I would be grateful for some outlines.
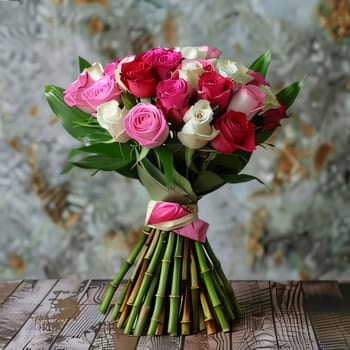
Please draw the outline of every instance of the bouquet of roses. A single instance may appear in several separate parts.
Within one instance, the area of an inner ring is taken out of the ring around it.
[[[241,312],[231,286],[224,274],[219,262],[206,237],[208,223],[198,218],[197,202],[204,195],[217,189],[225,184],[249,181],[257,178],[242,172],[256,146],[262,145],[279,125],[300,91],[301,83],[296,81],[276,94],[272,92],[265,77],[270,61],[270,51],[266,52],[254,61],[249,68],[237,62],[219,59],[220,50],[206,46],[196,47],[156,48],[140,54],[120,58],[102,67],[100,63],[89,64],[85,59],[79,58],[80,76],[65,90],[55,86],[46,86],[46,95],[49,103],[67,131],[83,145],[70,153],[70,162],[65,171],[69,171],[74,165],[83,168],[118,172],[122,175],[140,180],[151,196],[147,210],[145,226],[137,244],[110,285],[100,308],[101,312],[110,312],[110,316],[125,333],[134,335],[187,334],[205,330],[210,334],[219,331],[229,331],[231,323]],[[117,289],[131,266],[132,270],[113,306],[109,307]]]

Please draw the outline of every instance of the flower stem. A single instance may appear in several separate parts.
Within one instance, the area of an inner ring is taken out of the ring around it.
[[[201,242],[196,241],[194,242],[199,264],[200,268],[200,272],[204,283],[207,290],[209,299],[212,307],[213,307],[215,313],[216,319],[220,326],[222,331],[226,332],[230,331],[230,326],[225,316],[224,310],[219,297],[216,291],[215,286],[215,281],[212,275],[212,271],[209,269],[206,258],[203,246]]]
[[[166,242],[166,236],[167,232],[163,231],[160,234],[156,232],[155,238],[152,242],[150,246],[151,254],[146,254],[145,258],[152,257],[147,269],[143,275],[141,284],[139,289],[136,290],[137,294],[135,299],[124,331],[125,334],[131,334],[132,329],[140,308],[141,309],[142,301],[152,280],[154,274],[162,252],[163,251],[163,247]]]
[[[190,253],[190,269],[191,285],[190,290],[191,288],[191,294],[192,316],[193,320],[192,332],[195,333],[199,331],[199,294],[200,290],[198,281],[197,264],[192,247],[191,246]]]
[[[204,323],[207,334],[212,334],[216,333],[215,321],[211,312],[205,295],[203,291],[201,291],[200,294],[200,298],[202,309],[204,316]]]
[[[147,334],[149,335],[153,335],[156,333],[157,325],[158,325],[160,312],[162,311],[162,306],[164,301],[169,269],[171,262],[171,258],[173,254],[174,249],[175,237],[175,233],[171,231],[168,234],[168,240],[164,255],[162,259],[161,264],[160,280],[155,298],[155,304],[149,328]]]
[[[152,228],[146,226],[143,231],[143,235],[139,239],[135,247],[132,252],[124,263],[123,263],[119,272],[110,284],[105,295],[100,307],[100,312],[105,314],[109,306],[117,288],[130,267],[134,262],[139,252],[144,244],[152,229]]]
[[[178,319],[179,315],[180,293],[180,284],[182,259],[182,255],[183,243],[184,239],[182,235],[177,235],[176,239],[176,243],[174,257],[174,262],[172,279],[171,288],[171,293],[169,297],[170,299],[170,306],[168,320],[168,333],[173,336],[178,336]]]
[[[117,317],[122,304],[128,289],[128,287],[130,283],[130,281],[128,281],[124,286],[121,293],[118,298],[117,301],[114,306],[111,314],[110,319],[112,321],[116,320]]]
[[[183,305],[182,318],[180,322],[181,324],[181,335],[186,335],[190,334],[190,326],[191,322],[190,311],[191,307],[190,302],[190,297],[189,288],[188,284],[186,284],[184,294],[184,300]]]
[[[232,287],[230,283],[223,272],[221,264],[219,260],[216,256],[208,240],[206,240],[205,244],[205,248],[209,256],[220,279],[223,283],[225,289],[228,296],[228,299],[233,308],[234,312],[234,314],[238,316],[242,314],[238,301],[235,295]]]

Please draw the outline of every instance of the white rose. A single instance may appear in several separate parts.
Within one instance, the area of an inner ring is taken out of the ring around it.
[[[127,142],[130,138],[126,133],[124,127],[123,120],[127,114],[128,110],[124,108],[122,110],[119,106],[118,101],[112,100],[102,104],[97,107],[97,121],[99,122],[100,126],[108,130],[115,140],[122,143]]]
[[[264,112],[270,109],[278,108],[280,105],[275,95],[268,86],[264,85],[260,85],[259,87],[265,94],[264,103],[264,107],[262,110],[262,112]]]
[[[249,69],[240,63],[228,60],[224,60],[217,63],[217,65],[216,69],[218,73],[225,77],[229,77],[238,83],[245,84],[254,79],[253,78],[252,76],[248,74]]]
[[[93,63],[90,67],[85,69],[88,73],[91,78],[96,81],[100,79],[103,75],[103,66],[100,64],[102,63],[96,62],[98,63]]]
[[[199,100],[186,112],[183,119],[185,123],[181,131],[177,133],[178,138],[183,145],[189,148],[194,149],[198,149],[205,146],[208,142],[212,140],[218,135],[219,131],[212,126],[210,124],[213,119],[213,112],[210,106],[209,101],[205,100]]]
[[[175,47],[174,50],[180,52],[185,59],[205,59],[207,54],[207,50],[204,49],[199,47]]]
[[[179,71],[179,78],[181,78],[188,82],[189,86],[191,90],[197,89],[199,77],[204,71],[203,65],[198,61],[194,60],[184,60],[182,63],[181,68]]]

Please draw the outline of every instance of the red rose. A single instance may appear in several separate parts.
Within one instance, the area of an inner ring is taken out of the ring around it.
[[[135,60],[130,62],[126,62],[121,65],[121,73],[120,78],[121,80],[133,95],[139,98],[144,98],[153,96],[155,93],[157,81],[153,70],[151,66],[143,61]]]
[[[279,101],[280,105],[279,107],[267,110],[263,115],[263,130],[271,129],[280,126],[280,120],[288,117],[286,114],[286,110],[284,105],[281,101],[280,103]]]
[[[159,82],[156,89],[157,102],[157,106],[163,110],[168,119],[176,123],[181,123],[183,115],[188,108],[187,104],[188,104],[189,87],[187,81],[180,79],[169,79]]]
[[[230,110],[214,121],[214,128],[220,131],[217,137],[211,141],[211,146],[218,151],[222,153],[230,153],[238,149],[244,150],[250,152],[255,151],[255,127],[253,123],[248,120],[247,116],[243,113]]]
[[[170,72],[174,70],[179,64],[182,58],[182,54],[180,52],[176,52],[171,49],[157,48],[148,51],[140,55],[141,59],[147,63],[155,69],[161,81],[168,77]]]
[[[227,107],[231,94],[234,85],[232,79],[228,77],[224,77],[217,73],[218,72],[205,72],[200,75],[198,83],[198,95],[199,99],[205,99],[210,102],[212,107],[218,106],[218,111],[221,111]]]
[[[261,73],[251,70],[250,71],[249,69],[248,74],[253,77],[253,80],[249,81],[249,85],[250,84],[257,86],[261,85],[268,86],[270,85],[264,78],[261,74]]]

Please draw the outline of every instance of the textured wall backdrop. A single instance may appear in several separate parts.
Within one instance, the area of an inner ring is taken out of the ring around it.
[[[45,100],[43,90],[45,84],[67,85],[77,74],[77,55],[104,63],[116,57],[145,50],[155,46],[182,46],[207,44],[221,48],[225,57],[231,57],[249,65],[254,58],[268,48],[272,48],[273,58],[269,76],[274,90],[286,83],[305,78],[305,87],[292,112],[293,116],[273,138],[274,149],[257,151],[247,172],[255,173],[268,184],[270,190],[256,183],[224,187],[200,202],[201,216],[211,223],[209,235],[228,275],[231,279],[266,278],[342,278],[350,273],[350,190],[350,51],[349,47],[350,5],[348,0],[319,1],[239,0],[148,0],[39,0],[1,1],[0,7],[0,279],[57,277],[76,275],[81,278],[111,277],[133,246],[144,218],[147,194],[139,184],[110,173],[99,173],[92,177],[90,172],[76,169],[66,176],[60,175],[73,142],[56,120]]]

